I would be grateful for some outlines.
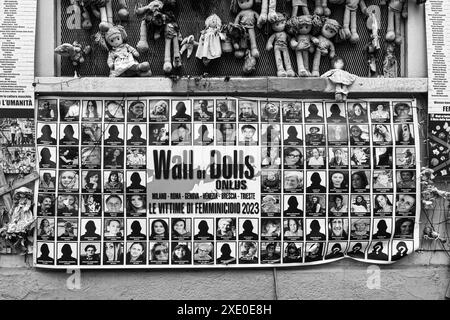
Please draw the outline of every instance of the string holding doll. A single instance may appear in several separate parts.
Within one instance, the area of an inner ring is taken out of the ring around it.
[[[386,36],[385,35],[386,40],[391,42],[395,41],[395,43],[400,44],[402,43],[403,39],[401,32],[401,18],[407,19],[408,13],[408,0],[390,0],[388,7],[388,24]],[[386,0],[382,0],[379,5],[386,5]]]
[[[298,14],[300,7],[302,11],[302,15],[310,15],[310,12],[309,12],[307,0],[291,0],[292,2],[292,10],[291,17],[296,17]]]
[[[127,39],[127,34],[125,30],[122,26],[116,26],[110,28],[105,35],[105,41],[109,52],[107,62],[110,69],[110,77],[129,76],[137,76],[146,77],[151,76],[150,64],[147,62],[139,63],[135,58],[139,57],[138,51],[134,48],[126,43]]]
[[[274,23],[277,18],[276,5],[277,7],[277,0],[256,0],[256,2],[261,3],[261,12],[259,16],[257,24],[258,28],[261,28],[268,20],[269,22],[270,23]]]
[[[287,28],[289,33],[293,35],[293,36],[290,42],[291,47],[296,53],[298,72],[297,71],[298,76],[302,77],[306,77],[311,76],[309,65],[309,54],[314,52],[314,47],[312,44],[312,35],[310,34],[312,29],[312,17],[309,15],[304,15],[300,16],[293,16],[287,23]]]
[[[55,48],[55,53],[60,55],[64,57],[68,57],[72,63],[74,67],[74,77],[77,78],[78,76],[80,66],[85,62],[85,57],[90,54],[91,54],[92,50],[91,46],[85,46],[84,49],[81,44],[74,40],[73,44],[68,43],[64,43]]]
[[[267,42],[266,46],[266,50],[269,51],[274,50],[274,52],[277,68],[277,77],[294,77],[295,73],[292,68],[291,62],[288,49],[288,36],[285,30],[287,17],[281,13],[276,13],[276,19],[272,22],[271,27],[275,33],[271,35]]]
[[[343,40],[349,40],[353,44],[357,43],[360,39],[359,35],[357,31],[357,10],[359,5],[361,11],[364,15],[368,15],[367,6],[364,0],[328,0],[334,4],[345,4],[345,8],[343,22],[343,26],[341,30],[340,35]]]
[[[233,14],[237,14],[236,18],[234,23],[240,25],[244,27],[248,35],[248,39],[250,42],[250,51],[251,55],[255,58],[259,58],[260,54],[257,47],[255,30],[255,26],[259,18],[258,13],[251,9],[254,4],[254,0],[232,0],[231,3],[230,9]]]
[[[210,61],[221,57],[222,53],[222,48],[221,41],[224,37],[221,32],[222,27],[222,23],[220,17],[215,14],[211,14],[205,21],[205,29],[201,33],[197,49],[196,56],[197,58],[202,60],[204,65],[207,66],[210,62]]]
[[[332,59],[331,63],[333,68],[328,71],[321,76],[323,78],[328,78],[331,82],[335,84],[336,88],[335,89],[335,101],[340,102],[346,101],[348,93],[349,93],[348,86],[352,85],[357,78],[357,76],[350,73],[344,70],[345,66],[345,60],[341,57],[337,56]]]
[[[336,20],[327,18],[324,23],[321,29],[321,33],[317,37],[313,37],[312,41],[316,47],[315,52],[313,64],[312,77],[319,77],[320,75],[319,69],[320,67],[321,56],[328,56],[332,59],[335,55],[335,47],[331,39],[333,39],[339,31],[340,25]]]

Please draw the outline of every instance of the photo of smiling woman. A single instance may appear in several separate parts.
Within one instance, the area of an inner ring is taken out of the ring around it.
[[[169,234],[168,219],[150,219],[151,228],[150,229],[150,240],[169,240]]]

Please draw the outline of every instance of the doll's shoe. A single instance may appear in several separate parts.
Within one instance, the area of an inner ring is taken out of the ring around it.
[[[101,22],[99,25],[99,30],[102,32],[107,32],[112,26],[113,25],[108,22]]]
[[[182,65],[181,58],[179,56],[175,56],[177,57],[174,57],[173,64],[174,68],[180,68]]]
[[[324,10],[324,15],[327,17],[331,15],[331,10],[327,7],[325,7]]]
[[[314,15],[315,14],[319,16],[323,15],[324,11],[322,7],[316,7],[314,11]]]
[[[396,35],[395,42],[395,43],[400,45],[402,43],[403,39],[404,38],[400,35],[398,35],[397,37]]]
[[[387,32],[385,37],[387,41],[394,41],[395,39],[395,32],[393,31],[389,31]]]
[[[149,49],[149,45],[147,41],[139,41],[136,47],[138,51],[138,52],[143,53],[148,51]]]
[[[280,71],[277,71],[277,77],[286,77],[287,75],[286,71],[282,70],[278,70]]]
[[[148,72],[150,69],[150,64],[147,62],[143,62],[138,65],[138,68],[139,72]]]
[[[320,75],[319,71],[313,71],[311,75],[313,77],[320,77]]]
[[[302,77],[307,77],[311,75],[307,70],[304,69],[299,71],[299,76]]]
[[[165,73],[169,73],[172,72],[172,66],[171,62],[165,62],[163,66],[163,69]]]
[[[286,71],[287,77],[295,77],[295,73],[292,69],[289,69]]]
[[[350,41],[349,39],[350,43],[354,44],[358,42],[359,42],[360,38],[358,34],[357,33],[353,33],[352,35],[351,33]]]
[[[259,58],[260,54],[257,48],[253,48],[252,50],[251,48],[251,55],[255,58]]]

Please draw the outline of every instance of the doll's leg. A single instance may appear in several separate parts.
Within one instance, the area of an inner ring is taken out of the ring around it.
[[[164,72],[169,73],[172,71],[171,54],[171,49],[172,39],[168,38],[166,38],[165,41],[165,56],[163,68]]]
[[[313,65],[312,76],[314,77],[318,77],[320,76],[319,67],[320,69],[321,52],[318,50],[316,50],[314,57]]]
[[[323,15],[324,11],[321,5],[322,0],[315,0],[315,7],[314,14],[319,15],[319,16]]]
[[[298,6],[293,5],[292,8],[292,12],[291,16],[293,17],[297,16],[298,12]]]
[[[359,36],[357,32],[357,23],[356,14],[356,10],[352,11],[351,12],[351,18],[350,22],[351,32],[350,42],[352,43],[356,43],[358,42],[360,37]]]
[[[251,55],[256,58],[259,58],[260,54],[257,48],[256,37],[254,28],[249,28],[248,31],[250,41]]]
[[[302,6],[302,11],[304,15],[310,15],[310,13],[308,7],[309,6]]]
[[[268,0],[270,1],[268,11],[268,19],[271,23],[275,21],[277,17],[276,8],[277,1],[275,0]]]
[[[394,23],[394,12],[390,7],[388,10],[388,25],[386,35],[385,37],[387,41],[393,41],[395,40]]]
[[[277,76],[280,77],[286,77],[286,75],[287,75],[283,65],[283,61],[280,50],[279,48],[275,48],[274,51],[275,58],[277,69]]]
[[[302,52],[303,57],[303,61],[304,67],[306,71],[305,77],[306,76],[307,77],[311,76],[311,74],[309,64],[309,52],[310,51],[306,50]]]
[[[288,77],[294,77],[295,75],[295,73],[293,69],[292,68],[291,60],[290,59],[289,52],[287,48],[283,48],[282,51],[283,56],[286,68],[286,73]]]
[[[298,76],[303,77],[307,76],[306,75],[306,72],[303,59],[303,53],[302,51],[296,50],[297,68],[298,72]]]
[[[144,77],[150,77],[152,74],[149,62],[143,62],[138,65],[139,75],[139,76]]]
[[[144,19],[141,21],[140,32],[140,39],[136,47],[139,52],[145,52],[149,50],[149,45],[147,39],[147,25]]]
[[[261,11],[257,24],[257,25],[260,29],[264,23],[265,24],[267,22],[268,16],[268,1],[270,0],[262,0],[261,7]]]
[[[401,44],[402,42],[401,25],[401,13],[399,12],[395,12],[395,32],[396,38],[395,36],[395,41],[397,44]]]
[[[106,7],[100,7],[100,16],[101,22],[99,25],[99,27],[100,31],[105,32],[109,30],[108,18],[107,13]]]
[[[178,68],[182,66],[181,58],[180,56],[179,41],[178,36],[175,36],[173,39],[173,53],[174,57],[173,62],[173,66],[176,68]]]
[[[129,19],[129,14],[128,7],[126,1],[127,0],[119,0],[119,8],[118,15],[121,21],[128,21]]]
[[[349,29],[350,23],[350,10],[346,7],[345,9],[343,21],[343,27],[342,31],[344,36],[343,38],[345,39],[349,39],[351,36],[350,27]]]
[[[107,20],[110,25],[114,24],[113,23],[113,16],[112,1],[110,0],[106,0],[106,4]]]
[[[335,91],[335,100],[338,102],[342,102],[344,98],[344,95],[342,87],[344,87],[340,84],[336,84]]]
[[[329,16],[331,15],[331,11],[328,7],[327,4],[328,0],[322,0],[322,4],[321,4],[323,8],[324,15],[328,17]]]

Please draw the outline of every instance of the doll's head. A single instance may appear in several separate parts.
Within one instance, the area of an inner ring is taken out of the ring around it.
[[[322,28],[321,34],[322,32],[322,34],[325,38],[330,39],[334,37],[338,32],[340,28],[340,25],[336,20],[332,19],[326,19]]]
[[[310,33],[312,29],[312,17],[309,15],[303,15],[301,16],[297,16],[290,18],[287,24],[287,26],[288,32],[294,35],[305,35]]]
[[[220,18],[218,15],[214,14],[211,14],[205,21],[205,27],[208,28],[214,28],[219,29],[222,27],[222,23]]]
[[[127,39],[127,35],[125,30],[122,26],[118,26],[116,27],[112,27],[106,32],[105,37],[106,42],[110,48],[116,48],[125,43]]]
[[[231,12],[235,14],[239,12],[241,10],[247,10],[252,8],[254,3],[254,0],[232,0],[230,7]]]
[[[344,70],[345,68],[345,62],[343,58],[339,56],[335,56],[331,61],[331,64],[333,69],[337,69]]]
[[[276,17],[272,23],[271,25],[273,30],[276,32],[284,31],[286,24],[287,19],[285,15],[281,13],[276,13]]]

